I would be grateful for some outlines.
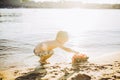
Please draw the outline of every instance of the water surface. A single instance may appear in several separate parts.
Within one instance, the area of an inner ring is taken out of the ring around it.
[[[4,63],[6,65],[8,64],[17,63],[23,60],[28,57],[24,57],[22,56],[29,55],[33,55],[33,50],[34,48],[39,42],[47,40],[55,39],[57,31],[63,30],[67,31],[69,34],[69,42],[68,42],[64,45],[67,46],[80,52],[85,53],[91,57],[96,57],[101,55],[113,53],[120,52],[120,10],[106,9],[0,9],[0,65]],[[60,60],[62,59],[64,60],[69,58],[69,54],[66,52],[58,48],[58,49],[55,50],[55,55],[57,56],[55,60],[59,58]]]

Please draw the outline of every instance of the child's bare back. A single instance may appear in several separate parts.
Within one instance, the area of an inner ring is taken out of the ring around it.
[[[49,41],[43,42],[37,45],[35,49],[35,52],[46,51],[50,51],[54,49],[55,48],[59,47],[60,45],[57,41],[53,40]]]

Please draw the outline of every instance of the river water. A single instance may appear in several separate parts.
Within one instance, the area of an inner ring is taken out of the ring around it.
[[[69,35],[69,41],[64,45],[66,46],[76,50],[82,53],[85,53],[91,57],[95,57],[106,54],[120,52],[120,10],[108,9],[0,9],[0,65],[4,65],[2,64],[8,65],[13,63],[16,64],[22,61],[25,57],[22,56],[27,55],[33,55],[33,50],[35,46],[36,45],[40,42],[48,40],[55,39],[57,31],[63,30],[67,31]],[[59,59],[66,59],[69,57],[69,53],[65,52],[58,48],[56,49],[55,50],[56,56],[60,56],[59,57]],[[58,59],[58,57],[57,58],[54,59]]]

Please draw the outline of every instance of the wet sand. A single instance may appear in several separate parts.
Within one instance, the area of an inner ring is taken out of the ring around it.
[[[73,65],[72,63],[64,62],[55,62],[55,60],[53,64],[51,61],[51,64],[41,65],[39,63],[33,66],[24,66],[26,65],[20,66],[12,66],[6,69],[1,69],[0,74],[0,80],[120,80],[120,64],[119,53],[116,53],[107,55],[97,58],[93,59],[89,59],[89,61],[84,63],[82,63],[78,65]],[[30,59],[32,59],[31,57]]]

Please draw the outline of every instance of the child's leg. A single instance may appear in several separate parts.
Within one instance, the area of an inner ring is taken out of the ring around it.
[[[40,57],[40,58],[39,62],[42,63],[46,63],[45,57],[44,56]]]
[[[45,61],[53,55],[54,54],[49,54],[45,55],[41,57],[40,58],[40,63],[47,63],[47,61]]]

